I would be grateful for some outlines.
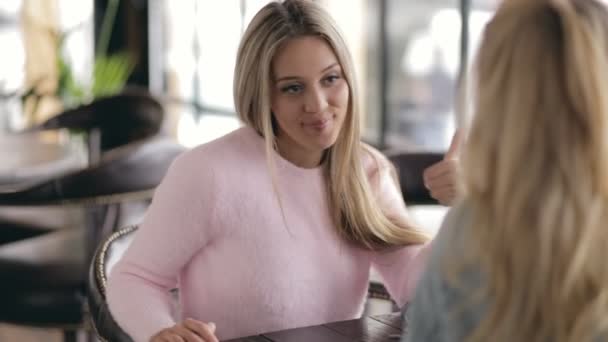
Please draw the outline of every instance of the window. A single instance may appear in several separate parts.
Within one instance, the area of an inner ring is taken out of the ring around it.
[[[175,131],[180,142],[187,146],[192,146],[209,141],[236,129],[240,125],[234,111],[232,88],[234,65],[239,42],[245,28],[253,16],[268,0],[225,1],[205,0],[193,0],[173,1],[165,0],[164,5],[166,16],[166,48],[160,51],[166,51],[165,74],[165,87],[170,96],[180,100],[181,104],[170,107],[174,122],[171,130]]]
[[[329,11],[342,29],[354,59],[361,93],[363,137],[374,145],[419,150],[442,151],[446,149],[455,128],[454,103],[461,56],[461,3],[466,1],[473,7],[469,15],[470,37],[469,51],[474,50],[484,25],[489,18],[497,0],[442,0],[427,2],[412,0],[319,0]],[[169,128],[186,146],[193,146],[218,137],[240,126],[235,115],[232,94],[233,71],[238,44],[244,30],[253,16],[268,0],[217,1],[213,0],[192,0],[174,1],[164,0],[157,13],[158,18],[149,21],[163,26],[163,34],[152,34],[151,40],[161,41],[162,49],[151,41],[152,51],[163,51],[160,66],[162,70],[162,91],[182,103],[170,107]]]
[[[459,3],[455,0],[446,0],[430,2],[389,0],[386,9],[388,71],[386,95],[386,145],[393,148],[435,150],[441,151],[447,147],[454,130],[454,108],[453,104],[460,57],[460,22]]]
[[[15,121],[19,120],[20,104],[17,98],[9,98],[9,94],[13,94],[21,90],[24,80],[25,52],[20,27],[19,13],[21,6],[21,1],[2,1],[0,4],[0,44],[5,51],[9,51],[12,53],[5,53],[0,67],[0,94],[2,94],[0,105],[0,132],[12,129],[19,124]]]
[[[11,0],[0,2],[0,43],[8,53],[3,56],[3,61],[0,65],[0,94],[4,94],[0,103],[0,130],[18,130],[34,123],[39,122],[60,111],[64,104],[58,93],[58,82],[59,76],[57,52],[61,36],[65,36],[61,49],[61,57],[70,68],[77,83],[86,83],[90,81],[93,59],[93,35],[92,0],[85,0],[76,2],[68,0],[31,1]],[[41,97],[38,105],[33,105],[34,99],[30,98],[22,105],[20,96],[31,89]]]
[[[379,83],[385,82],[384,93],[380,90],[379,97],[385,104],[385,124],[380,126],[381,145],[385,147],[412,150],[445,151],[452,137],[457,121],[455,110],[455,103],[457,99],[457,85],[460,72],[465,69],[461,65],[461,56],[468,56],[467,67],[477,48],[484,26],[490,18],[496,5],[497,0],[477,0],[472,3],[468,0],[442,0],[430,2],[423,2],[412,0],[386,0],[384,25],[386,33],[381,39],[385,40],[384,50],[386,67],[385,73],[379,72]],[[468,10],[468,36],[462,37],[462,8]],[[461,51],[463,37],[468,48],[467,54]]]
[[[234,112],[232,86],[234,65],[239,42],[246,27],[252,18],[269,0],[218,1],[212,0],[185,0],[177,2],[165,0],[161,8],[157,8],[156,20],[152,17],[151,22],[164,22],[165,27],[159,37],[151,37],[151,46],[158,46],[159,38],[164,49],[153,48],[158,51],[166,51],[162,58],[150,57],[160,61],[164,81],[160,88],[182,103],[170,107],[169,131],[176,133],[180,142],[187,146],[193,146],[211,140],[239,127],[239,122]],[[365,59],[365,41],[361,40],[364,18],[364,0],[327,0],[322,2],[334,16],[343,30],[353,53],[358,72],[360,89],[364,86],[363,76]],[[364,95],[366,89],[361,89]]]

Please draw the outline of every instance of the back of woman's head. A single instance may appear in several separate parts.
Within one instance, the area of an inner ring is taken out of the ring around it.
[[[464,161],[467,195],[474,209],[471,252],[480,259],[488,280],[487,297],[489,305],[487,314],[473,335],[473,340],[484,341],[587,341],[608,330],[608,268],[604,264],[608,256],[608,230],[605,226],[608,207],[608,11],[598,0],[506,0],[486,28],[475,69],[474,116]]]

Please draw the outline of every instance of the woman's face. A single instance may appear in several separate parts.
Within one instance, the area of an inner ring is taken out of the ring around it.
[[[315,167],[320,163],[324,150],[332,146],[336,141],[347,113],[349,96],[349,87],[343,76],[342,69],[333,51],[326,41],[318,37],[306,36],[293,39],[285,43],[275,56],[272,66],[273,76],[271,108],[278,125],[277,143],[280,155],[300,167]]]

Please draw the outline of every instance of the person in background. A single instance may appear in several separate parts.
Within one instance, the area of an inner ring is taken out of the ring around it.
[[[402,341],[559,341],[605,341],[608,337],[608,231],[608,97],[608,10],[600,0],[513,0],[503,2],[486,29],[479,52],[475,73],[475,115],[463,153],[464,198],[451,209],[435,241],[432,254],[407,315],[407,332]]]
[[[408,215],[392,165],[380,152],[360,142],[360,113],[353,64],[344,40],[327,12],[312,1],[287,0],[269,3],[254,16],[243,37],[238,52],[234,83],[235,107],[244,127],[216,140],[193,149],[178,157],[158,189],[132,244],[109,276],[107,298],[110,310],[117,323],[136,341],[216,341],[280,330],[356,318],[361,315],[369,284],[370,266],[377,268],[393,298],[401,306],[409,300],[430,246],[431,232],[414,224]],[[172,288],[179,288],[179,312],[172,313]]]

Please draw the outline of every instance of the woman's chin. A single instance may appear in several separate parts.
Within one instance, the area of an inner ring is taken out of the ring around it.
[[[321,132],[315,131],[317,132],[305,131],[302,138],[306,140],[306,144],[309,148],[320,151],[323,151],[331,147],[336,143],[339,133],[332,129],[333,130],[324,130]]]
[[[314,141],[311,141],[311,145],[315,145],[316,149],[322,150],[325,150],[333,146],[336,142],[336,138],[333,134],[331,135],[323,136],[319,136],[314,139]]]

